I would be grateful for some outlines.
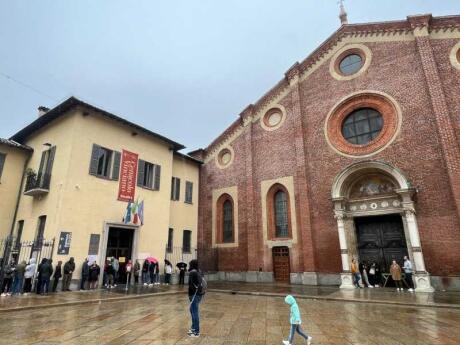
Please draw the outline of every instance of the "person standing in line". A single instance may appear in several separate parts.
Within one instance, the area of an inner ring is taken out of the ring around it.
[[[114,287],[114,279],[115,271],[113,265],[113,260],[111,260],[108,264],[106,268],[108,270],[106,271],[107,277],[107,288],[110,289]]]
[[[29,261],[29,263],[26,267],[25,273],[24,276],[25,280],[24,285],[24,293],[25,295],[29,294],[32,290],[32,284],[33,278],[35,274],[36,268],[36,259],[32,257]]]
[[[129,287],[131,280],[131,276],[133,268],[132,261],[130,260],[128,260],[128,262],[125,267],[125,271],[127,278],[127,284]]]
[[[149,285],[150,280],[149,277],[149,262],[146,260],[144,260],[142,267],[142,277],[143,285],[145,286]]]
[[[64,265],[64,269],[63,267],[64,272],[62,282],[62,291],[71,291],[70,288],[72,277],[75,267],[74,257],[71,257]]]
[[[116,287],[118,282],[119,263],[118,259],[114,257],[112,257],[112,262],[113,274],[113,278],[114,282],[113,286]]]
[[[353,281],[356,288],[361,288],[360,283],[359,285],[360,278],[361,278],[356,260],[353,257],[351,265],[351,272],[353,277]]]
[[[86,290],[85,288],[87,284],[89,273],[89,269],[88,258],[85,258],[84,262],[82,266],[81,281],[80,286],[80,290]]]
[[[190,304],[190,311],[192,322],[191,329],[187,332],[190,337],[200,337],[200,326],[199,309],[199,305],[203,296],[204,292],[202,288],[202,277],[199,268],[198,261],[195,259],[189,263],[189,280],[188,293]]]
[[[165,277],[165,284],[168,285],[171,283],[171,277],[173,268],[172,267],[171,263],[167,260],[165,258],[165,265],[164,269]]]
[[[410,292],[414,292],[414,285],[412,277],[413,271],[412,264],[408,257],[409,256],[404,256],[404,265],[403,267],[405,275],[405,280],[409,288],[408,291]]]
[[[149,278],[149,287],[153,286],[155,282],[155,263],[153,262],[149,262],[148,266]]]
[[[288,294],[285,299],[286,304],[290,305],[290,326],[291,324],[290,334],[288,340],[284,340],[283,343],[285,345],[292,345],[293,343],[295,332],[301,335],[307,341],[307,345],[311,345],[312,337],[304,333],[301,328],[301,320],[300,311],[297,303],[294,297]]]
[[[54,272],[53,279],[52,292],[56,292],[59,280],[62,276],[62,261],[58,261],[58,263],[56,267]]]
[[[90,267],[89,270],[89,274],[88,278],[89,282],[89,288],[92,289],[96,289],[100,273],[100,268],[97,264],[95,260]]]
[[[15,269],[14,273],[13,294],[18,294],[18,295],[22,294],[24,278],[26,266],[26,262],[24,260],[16,266],[16,271]]]
[[[373,285],[370,284],[368,277],[368,273],[369,268],[367,264],[367,262],[365,262],[364,264],[363,262],[362,274],[363,280],[367,287],[369,288],[373,288]]]
[[[403,291],[401,280],[401,267],[397,264],[396,260],[393,260],[390,269],[390,273],[395,284],[397,288],[397,291]]]
[[[159,262],[156,262],[155,265],[155,275],[154,273],[155,279],[155,285],[160,285],[160,269]]]
[[[2,286],[2,291],[1,295],[2,297],[11,295],[11,291],[13,280],[13,278],[16,266],[15,265],[14,259],[11,259],[10,263],[5,267],[4,278]]]
[[[180,263],[180,266],[178,263],[179,273],[179,285],[184,285],[185,283],[185,274],[187,266],[188,265],[184,263]]]
[[[42,288],[42,281],[43,283],[42,275],[42,271],[41,267],[47,262],[47,259],[46,258],[42,258],[42,260],[38,266],[37,271],[36,285],[35,289],[36,294],[41,294]]]
[[[49,286],[51,275],[52,277],[53,269],[51,264],[51,260],[45,259],[40,266],[39,270],[40,282],[40,290],[37,290],[37,293],[39,293],[42,295],[48,294],[49,290]]]
[[[140,275],[141,269],[140,264],[138,260],[138,259],[135,260],[134,269],[134,276],[135,284],[141,284],[141,273]]]

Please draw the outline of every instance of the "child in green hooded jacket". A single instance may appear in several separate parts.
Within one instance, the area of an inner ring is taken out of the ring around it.
[[[299,333],[301,336],[307,340],[307,344],[310,345],[313,338],[303,332],[300,326],[301,320],[299,308],[296,301],[294,297],[290,295],[287,295],[284,302],[290,305],[290,322],[291,326],[289,338],[288,340],[283,341],[283,345],[292,345],[294,338],[295,332]]]

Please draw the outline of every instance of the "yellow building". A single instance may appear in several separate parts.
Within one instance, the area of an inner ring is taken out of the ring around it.
[[[30,240],[43,245],[48,252],[34,253],[35,249],[32,244],[28,256],[52,256],[54,264],[59,261],[65,262],[74,256],[77,266],[73,279],[79,279],[83,260],[89,256],[90,261],[96,260],[102,268],[107,257],[118,257],[122,271],[124,262],[153,256],[163,263],[167,249],[179,248],[188,254],[187,258],[193,257],[196,246],[197,233],[199,169],[201,162],[178,152],[185,146],[72,97],[38,117],[35,121],[14,135],[11,139],[33,149],[26,166],[23,192],[20,196],[15,223],[14,235],[21,227],[22,231],[21,241]],[[13,222],[13,215],[2,208],[0,216]],[[136,209],[136,204],[143,205],[143,218],[140,205],[137,214],[130,212],[127,218],[127,208]],[[18,177],[22,172],[24,159],[15,163]],[[53,238],[56,242],[44,242]],[[21,260],[24,254],[18,253]]]

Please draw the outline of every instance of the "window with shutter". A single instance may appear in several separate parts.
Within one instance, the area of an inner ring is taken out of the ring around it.
[[[113,151],[113,162],[112,177],[111,175],[112,180],[118,181],[119,177],[120,169],[121,153],[116,151]]]
[[[191,251],[191,235],[192,231],[188,230],[184,230],[183,233],[183,242],[182,249],[184,253],[190,253]]]
[[[175,195],[175,200],[180,200],[180,179],[178,178],[176,178]]]
[[[90,174],[101,178],[117,180],[119,175],[121,157],[119,152],[113,151],[95,144],[93,144],[90,165]]]
[[[189,181],[186,181],[185,201],[185,203],[192,203],[193,195],[193,183]]]
[[[2,174],[6,158],[6,154],[2,153],[0,153],[0,182],[1,180]]]
[[[173,228],[169,228],[168,233],[167,251],[169,253],[173,252],[173,232],[174,232]]]
[[[93,144],[91,158],[90,162],[90,166],[89,173],[92,175],[97,175],[98,162],[99,154],[99,150],[100,146]]]
[[[161,169],[161,166],[159,165],[155,165],[155,169],[154,186],[154,190],[159,190],[160,188]]]
[[[38,220],[37,230],[34,243],[37,246],[41,246],[42,242],[43,244],[45,227],[47,216],[45,215],[43,215],[39,217]]]
[[[145,161],[144,161],[140,159],[138,161],[138,170],[137,181],[137,185],[141,187],[143,186],[144,176],[144,171]]]
[[[178,201],[180,198],[180,179],[176,177],[172,177],[171,190],[171,200],[176,201]]]
[[[19,220],[18,223],[17,227],[17,231],[15,245],[15,249],[18,250],[19,250],[21,245],[21,241],[23,230],[24,224],[24,220]]]
[[[150,189],[159,190],[159,174],[160,172],[157,165],[139,159],[138,170],[138,174],[137,185],[141,187]]]

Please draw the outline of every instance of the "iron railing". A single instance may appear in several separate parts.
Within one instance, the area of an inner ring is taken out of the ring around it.
[[[173,247],[166,245],[165,252],[165,259],[171,262],[172,266],[175,267],[180,262],[184,262],[188,265],[191,260],[196,259],[198,260],[200,269],[203,272],[216,272],[218,267],[217,266],[218,260],[217,256],[219,252],[214,248],[196,248],[192,247],[188,248],[178,247]]]
[[[29,192],[36,189],[47,190],[50,188],[51,174],[47,173],[39,173],[37,174],[33,173],[28,175],[27,176],[25,188],[25,193]]]

